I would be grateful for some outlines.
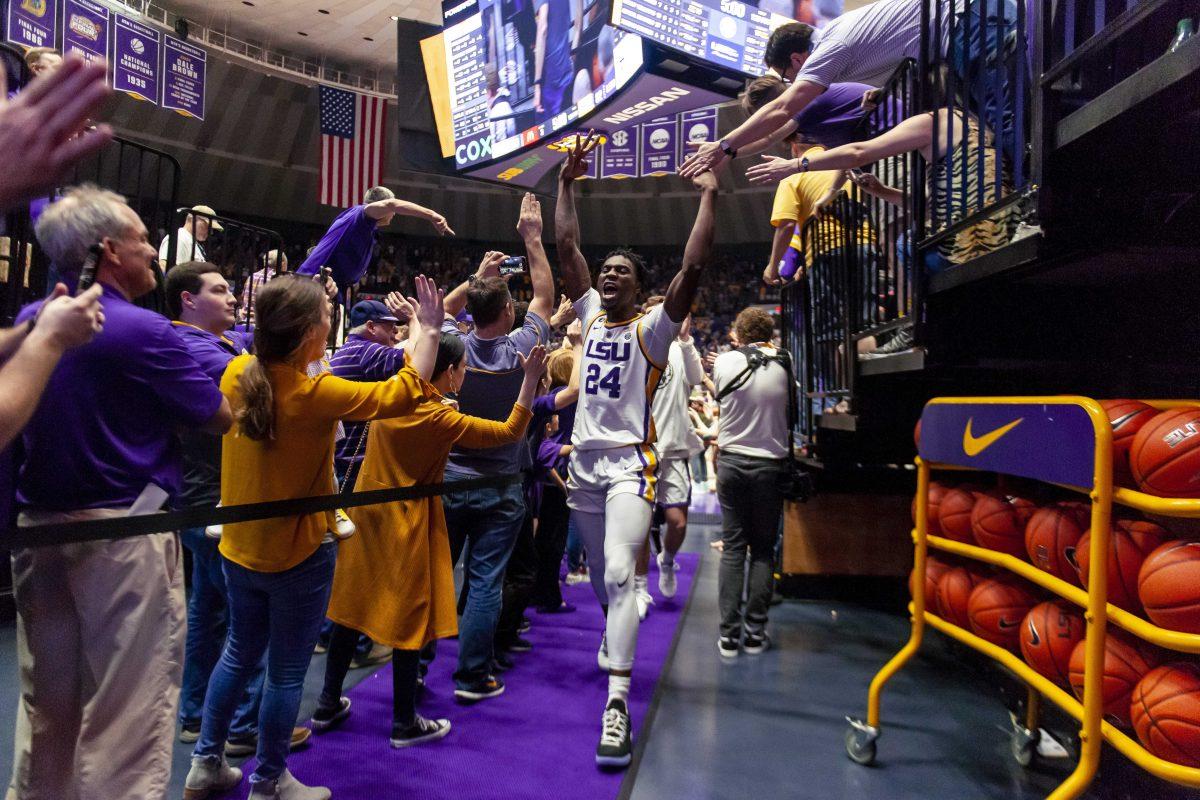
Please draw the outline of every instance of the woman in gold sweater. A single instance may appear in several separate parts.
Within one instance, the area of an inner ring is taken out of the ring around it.
[[[451,729],[448,719],[428,720],[415,713],[420,648],[432,641],[458,633],[453,567],[441,497],[436,497],[356,508],[350,513],[360,534],[341,545],[328,616],[335,624],[328,653],[324,688],[311,723],[315,732],[327,731],[349,716],[350,700],[341,694],[360,631],[379,643],[393,647],[393,722],[390,740],[393,747],[405,747],[441,738]],[[488,449],[520,440],[529,424],[534,395],[545,361],[545,349],[538,345],[523,362],[524,378],[517,401],[505,423],[464,415],[443,397],[460,389],[466,376],[465,348],[457,336],[442,337],[431,382],[433,390],[411,415],[370,424],[366,455],[356,486],[357,492],[402,485],[440,483],[450,449],[455,445]]]
[[[229,505],[334,494],[333,459],[335,427],[340,419],[362,421],[410,415],[425,398],[436,358],[443,308],[441,292],[422,276],[417,278],[418,313],[423,333],[410,350],[411,362],[395,378],[379,383],[351,382],[325,373],[311,379],[306,373],[307,364],[323,356],[330,328],[330,305],[320,284],[305,277],[284,275],[264,286],[256,295],[255,356],[240,356],[229,363],[220,387],[231,403],[237,422],[222,442],[222,505]],[[338,545],[330,512],[225,525],[220,546],[229,597],[230,618],[226,644],[208,685],[200,736],[185,785],[184,800],[199,800],[238,784],[242,771],[227,765],[222,757],[231,717],[253,669],[267,652],[267,677],[261,703],[256,768],[251,778],[251,798],[289,800],[327,800],[329,789],[304,786],[287,771],[286,758],[306,674],[328,599]]]

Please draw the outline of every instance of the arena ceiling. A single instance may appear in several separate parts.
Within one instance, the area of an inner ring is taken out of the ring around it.
[[[441,0],[173,0],[166,4],[170,10],[202,25],[238,38],[251,39],[270,49],[276,49],[307,57],[324,57],[339,64],[380,69],[395,69],[397,47],[395,17],[436,25],[442,23]]]

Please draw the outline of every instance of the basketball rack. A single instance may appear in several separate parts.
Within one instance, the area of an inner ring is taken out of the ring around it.
[[[922,415],[916,504],[915,551],[911,611],[912,629],[910,640],[877,674],[869,687],[867,720],[849,718],[844,742],[849,758],[862,765],[874,763],[881,729],[881,696],[884,686],[918,652],[928,625],[1001,664],[1025,682],[1028,698],[1023,720],[1015,720],[1010,750],[1022,767],[1031,764],[1038,741],[1040,702],[1044,696],[1081,723],[1079,763],[1070,775],[1046,800],[1072,800],[1085,792],[1097,772],[1102,744],[1107,743],[1143,770],[1172,783],[1200,789],[1200,770],[1151,755],[1137,740],[1102,718],[1102,684],[1106,628],[1109,622],[1146,641],[1173,651],[1200,655],[1200,636],[1161,628],[1107,602],[1109,531],[1113,503],[1148,513],[1179,518],[1200,518],[1200,499],[1166,499],[1112,485],[1112,432],[1108,416],[1097,401],[1081,396],[1022,397],[936,398],[927,404]],[[1012,555],[928,534],[928,493],[931,469],[986,471],[1034,479],[1084,494],[1090,499],[1089,589],[1081,589]],[[1082,701],[1040,674],[1014,654],[927,610],[925,592],[926,558],[929,547],[1005,569],[1084,609],[1086,628],[1084,693]],[[1200,406],[1200,401],[1143,401],[1160,410]],[[1010,424],[1010,429],[998,437],[993,433]]]

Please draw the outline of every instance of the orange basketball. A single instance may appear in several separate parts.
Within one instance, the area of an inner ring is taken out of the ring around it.
[[[971,513],[971,526],[975,541],[981,546],[1021,558],[1025,557],[1024,533],[1027,523],[1038,507],[1033,501],[1013,495],[997,495],[985,494],[978,497]]]
[[[947,486],[932,480],[929,485],[928,498],[927,531],[928,535],[942,535],[939,518],[940,503],[947,491]],[[915,527],[916,524],[916,500],[915,496],[911,506],[912,519]]]
[[[1134,485],[1129,463],[1129,451],[1135,435],[1146,423],[1158,413],[1153,407],[1139,401],[1126,399],[1099,401],[1107,414],[1113,431],[1113,478],[1115,484],[1126,486]]]
[[[938,580],[935,596],[935,607],[938,615],[947,621],[965,629],[969,630],[968,603],[973,589],[984,580],[983,574],[975,568],[960,566],[950,568]]]
[[[958,488],[948,490],[941,498],[939,505],[939,526],[943,537],[969,544],[975,544],[971,528],[971,513],[975,504],[977,495],[970,491]]]
[[[1137,579],[1138,595],[1147,615],[1155,624],[1168,629],[1191,633],[1200,633],[1200,542],[1176,540],[1161,545],[1147,556],[1141,566]]]
[[[1159,667],[1148,672],[1137,684],[1132,694],[1130,711],[1133,726],[1138,738],[1151,753],[1166,760],[1194,768],[1200,767],[1200,666],[1185,662]]]
[[[1036,672],[1065,688],[1069,686],[1069,662],[1075,645],[1085,637],[1086,625],[1083,616],[1066,602],[1049,601],[1036,605],[1024,618],[1020,631],[1020,650],[1025,660]]]
[[[968,616],[971,630],[982,638],[994,644],[1015,651],[1019,649],[1021,623],[1030,610],[1038,603],[1039,599],[1033,588],[1025,582],[1009,575],[984,581],[973,589],[968,601]]]
[[[1107,589],[1109,602],[1123,609],[1140,614],[1143,610],[1138,594],[1138,580],[1139,572],[1147,556],[1167,538],[1167,532],[1155,523],[1129,520],[1117,520],[1114,525],[1111,536],[1108,556]],[[1088,586],[1090,559],[1090,534],[1086,533],[1080,539],[1076,549],[1075,558],[1078,565],[1080,581],[1084,588]]]
[[[1182,408],[1160,413],[1148,421],[1136,434],[1130,449],[1130,464],[1133,476],[1139,488],[1148,493],[1166,497],[1200,497],[1200,408]]]
[[[1087,508],[1071,503],[1060,503],[1053,506],[1038,509],[1031,516],[1025,530],[1025,545],[1027,554],[1034,565],[1063,580],[1075,585],[1079,584],[1077,566],[1074,560],[1078,541],[1086,531],[1090,520]]]
[[[938,580],[952,567],[948,563],[932,556],[927,556],[926,560],[925,583],[925,599],[926,607],[932,610],[935,606]],[[910,573],[909,586],[911,595],[914,585],[915,569]]]
[[[1103,713],[1125,727],[1129,724],[1130,701],[1133,690],[1142,677],[1162,662],[1162,655],[1156,648],[1118,629],[1109,626],[1105,643],[1102,686],[1102,699]],[[1069,664],[1069,675],[1071,687],[1078,698],[1083,700],[1086,640],[1082,640],[1074,647]]]

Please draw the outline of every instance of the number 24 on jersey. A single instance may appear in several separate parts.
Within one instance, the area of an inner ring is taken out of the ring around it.
[[[606,392],[611,399],[619,399],[621,395],[620,366],[611,367],[601,378],[602,368],[599,364],[592,363],[587,365],[587,373],[585,381],[585,393],[589,395],[598,395],[602,389]]]

